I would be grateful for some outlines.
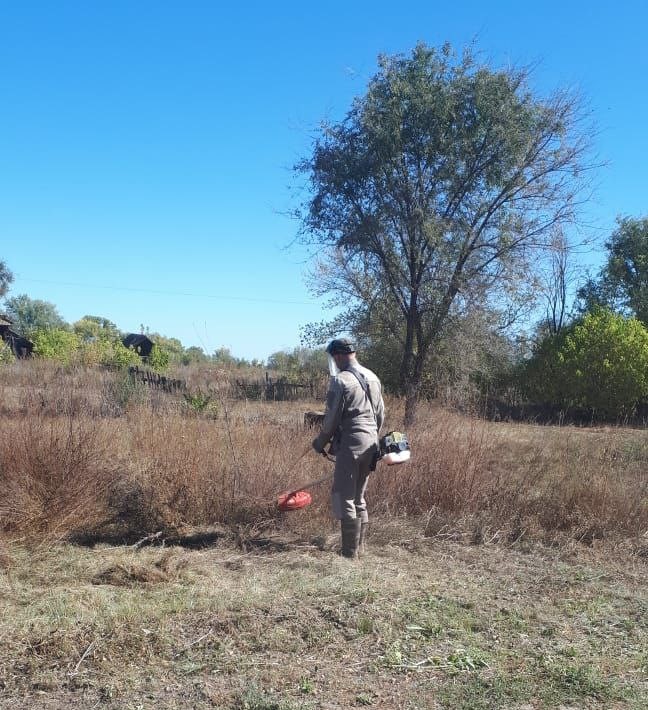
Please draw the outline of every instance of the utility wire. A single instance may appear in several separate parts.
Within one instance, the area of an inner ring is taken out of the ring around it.
[[[170,291],[128,287],[102,285],[100,284],[87,284],[72,282],[64,282],[49,280],[24,278],[20,278],[21,281],[54,285],[61,286],[68,286],[92,289],[98,289],[127,292],[146,293],[156,295],[164,295],[219,300],[260,303],[266,303],[282,305],[317,305],[318,301],[305,301],[283,300],[268,298],[260,298],[240,296],[228,296],[175,291]]]

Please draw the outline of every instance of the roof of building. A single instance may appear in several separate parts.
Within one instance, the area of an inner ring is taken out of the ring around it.
[[[143,343],[149,343],[153,344],[153,341],[144,334],[140,334],[130,333],[124,337],[122,342],[126,347],[130,347],[139,345]]]

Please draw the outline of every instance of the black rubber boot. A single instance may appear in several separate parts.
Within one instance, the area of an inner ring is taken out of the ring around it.
[[[362,522],[361,527],[358,548],[358,555],[363,556],[366,552],[366,542],[369,526],[369,522]]]
[[[361,520],[357,518],[355,519],[346,519],[341,521],[341,525],[342,547],[341,552],[342,556],[352,559],[357,559],[358,555],[358,548],[360,540],[361,528]]]

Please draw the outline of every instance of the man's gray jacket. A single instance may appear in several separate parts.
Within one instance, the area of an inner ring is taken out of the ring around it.
[[[313,448],[318,452],[322,452],[327,444],[332,441],[331,453],[350,454],[356,458],[378,443],[378,436],[384,420],[384,407],[381,384],[377,376],[370,370],[355,362],[330,380],[324,421],[320,432],[313,442]],[[350,370],[355,369],[366,381],[370,398],[365,392],[357,377]]]

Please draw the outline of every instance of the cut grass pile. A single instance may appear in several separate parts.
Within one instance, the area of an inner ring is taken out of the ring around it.
[[[276,554],[244,554],[227,542],[205,550],[57,546],[30,550],[12,544],[10,574],[0,577],[0,708],[34,707],[179,708],[223,708],[231,710],[310,709],[365,707],[429,710],[433,708],[648,708],[648,605],[645,561],[635,556],[575,544],[558,550],[539,546],[467,545],[423,537],[423,523],[401,532],[411,548],[375,545],[360,565],[305,544]]]

